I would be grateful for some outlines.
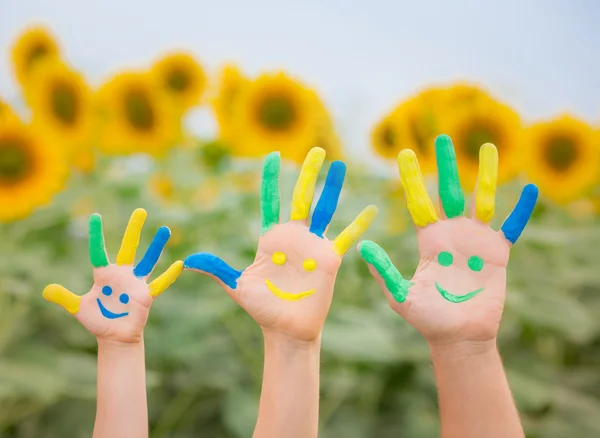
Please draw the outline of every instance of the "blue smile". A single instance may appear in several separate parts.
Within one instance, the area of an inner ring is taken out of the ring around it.
[[[128,312],[117,314],[110,311],[104,307],[99,298],[97,298],[97,302],[101,312],[104,317],[111,319],[115,319],[123,317],[128,315]]]

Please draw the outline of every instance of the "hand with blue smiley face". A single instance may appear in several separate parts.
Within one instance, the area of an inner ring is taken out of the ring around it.
[[[91,215],[89,223],[89,245],[90,259],[94,268],[93,276],[94,284],[88,294],[79,297],[62,286],[53,283],[44,289],[43,296],[46,300],[59,304],[78,319],[82,325],[98,338],[127,343],[140,342],[148,317],[150,308],[154,299],[174,282],[183,270],[183,261],[174,262],[162,275],[147,285],[147,281],[163,250],[170,236],[170,230],[166,227],[159,228],[146,253],[134,268],[135,253],[139,244],[141,231],[147,215],[145,210],[139,208],[133,212],[126,230],[115,264],[110,264],[105,250],[101,216],[97,214]]]

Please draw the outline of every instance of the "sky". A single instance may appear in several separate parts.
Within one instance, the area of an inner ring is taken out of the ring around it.
[[[249,75],[271,69],[288,70],[319,91],[332,111],[346,146],[355,154],[367,154],[369,131],[378,118],[397,102],[429,84],[468,80],[484,84],[497,96],[511,104],[529,121],[551,117],[568,111],[592,123],[600,124],[600,5],[598,0],[436,0],[374,0],[366,1],[334,0],[221,0],[217,1],[195,0],[0,0],[0,48],[4,54],[0,66],[0,96],[13,100],[19,94],[9,66],[9,48],[18,32],[31,23],[46,23],[60,38],[67,57],[96,85],[119,69],[147,66],[164,51],[181,48],[193,51],[208,69],[215,69],[224,61],[236,61]],[[209,133],[215,128],[206,112],[200,111],[191,119],[192,126],[200,133]]]

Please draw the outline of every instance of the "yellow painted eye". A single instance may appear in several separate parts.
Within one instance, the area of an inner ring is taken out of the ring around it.
[[[273,263],[277,265],[281,265],[285,264],[286,260],[286,255],[282,252],[276,251],[278,252],[273,253],[272,258]]]
[[[303,266],[304,270],[309,271],[313,271],[316,269],[317,265],[316,261],[313,259],[306,259],[305,261],[304,259]]]

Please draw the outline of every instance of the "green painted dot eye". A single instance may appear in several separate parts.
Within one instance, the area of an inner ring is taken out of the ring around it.
[[[451,253],[447,252],[443,251],[445,252],[440,252],[438,256],[438,261],[440,265],[445,266],[449,266],[452,264],[453,260],[453,256]]]
[[[477,256],[471,256],[468,260],[468,265],[471,270],[476,271],[481,271],[484,265],[484,263],[481,257]]]

